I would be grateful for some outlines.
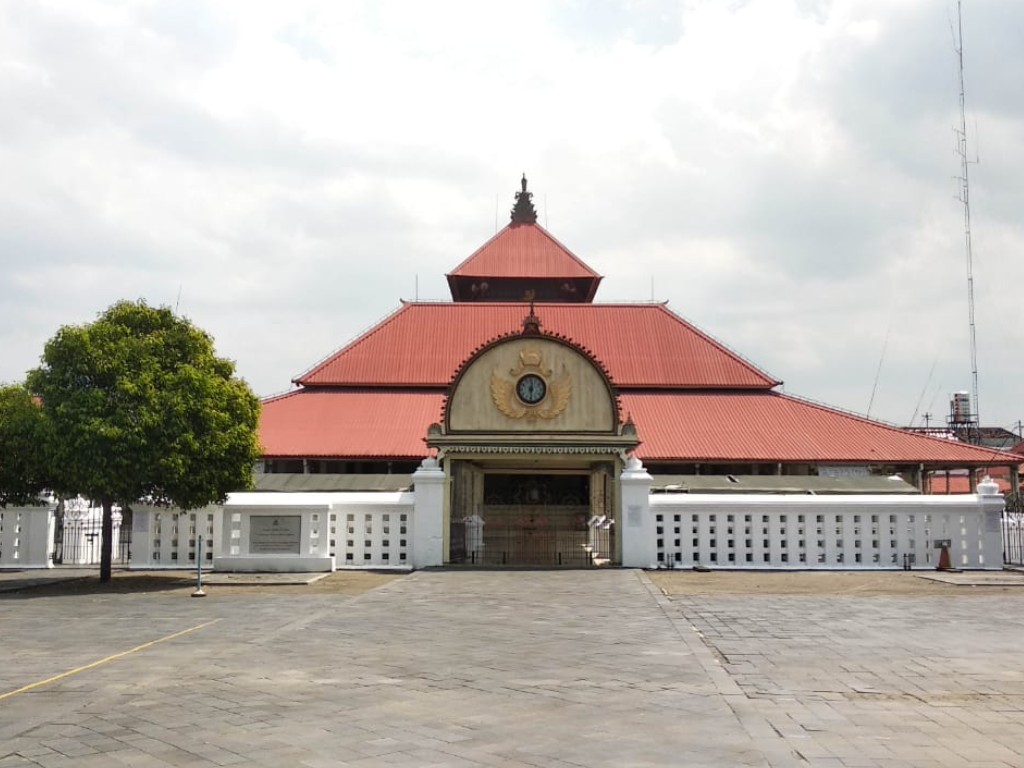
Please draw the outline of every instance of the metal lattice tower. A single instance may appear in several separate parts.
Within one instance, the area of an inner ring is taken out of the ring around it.
[[[972,384],[971,390],[973,415],[974,420],[980,424],[976,333],[970,203],[968,170],[969,166],[966,124],[966,109],[963,56],[963,42],[961,0],[958,0],[957,41],[955,52],[958,59],[960,124],[954,131],[956,142],[956,151],[961,161],[961,174],[959,178],[959,199],[963,206],[967,276],[970,352]]]

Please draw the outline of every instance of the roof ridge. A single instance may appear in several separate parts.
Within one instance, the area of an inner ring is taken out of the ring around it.
[[[486,241],[456,266],[446,273],[446,277],[455,276],[468,264],[474,260],[489,247],[508,232],[525,227],[531,227],[535,229],[567,256],[578,266],[587,272],[591,278],[599,278],[603,277],[551,233],[538,223],[530,223],[510,222]],[[482,277],[488,277],[491,275],[478,275]]]
[[[300,388],[276,393],[260,398],[261,405],[286,399],[301,394],[304,390]]]
[[[591,272],[594,277],[602,277],[590,265],[585,262],[563,243],[540,224],[534,223],[533,225],[545,236],[553,242],[582,267]]]
[[[1009,451],[965,443],[958,440],[950,440],[908,430],[889,422],[873,419],[849,410],[819,402],[809,398],[780,392],[769,392],[769,394],[806,405],[821,411],[827,411],[846,418],[858,421],[915,439],[929,440],[946,446],[955,445],[964,449],[972,449],[986,454],[994,461],[1004,462],[1012,456],[1017,455]]]
[[[687,327],[739,363],[745,366],[752,372],[772,383],[772,387],[783,385],[783,381],[757,366],[753,362],[731,348],[711,334],[705,331],[669,307],[667,300],[666,302],[651,304],[680,322],[684,323]]]
[[[622,307],[643,309],[650,308],[665,307],[670,303],[666,300],[647,300],[629,301],[625,300],[609,301],[598,301],[584,303],[565,301],[551,301],[537,302],[539,308],[552,307]],[[470,308],[482,306],[480,302],[465,302],[441,299],[437,300],[407,300],[403,299],[401,304],[412,306],[456,306]],[[530,304],[528,300],[486,301],[487,306],[518,306]],[[715,340],[712,335],[702,332],[710,340]],[[687,324],[697,330],[696,326],[684,319]],[[673,312],[678,317],[682,318],[677,314]]]
[[[447,276],[455,273],[493,242],[507,230],[511,228],[513,224],[509,223],[504,227],[493,235],[455,267],[446,274]]]
[[[402,300],[401,305],[375,322],[365,327],[361,331],[328,354],[323,357],[312,366],[299,375],[291,379],[293,383],[302,384],[303,380],[310,378],[337,356],[357,347],[366,340],[375,335],[380,330],[392,323],[398,315],[414,304]]]
[[[591,304],[567,302],[539,305],[538,310],[550,326],[544,330],[568,335],[574,344],[586,344],[615,375],[617,387],[655,386],[673,389],[707,386],[771,389],[779,383],[728,347],[660,304]],[[432,386],[448,380],[458,360],[479,339],[513,328],[526,311],[526,302],[443,302],[405,302],[380,322],[325,357],[292,381],[305,386],[362,383]],[[636,353],[635,337],[640,329],[670,344],[663,361]]]

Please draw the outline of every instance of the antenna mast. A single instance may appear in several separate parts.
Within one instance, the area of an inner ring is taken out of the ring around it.
[[[980,425],[979,412],[978,375],[974,295],[973,261],[968,168],[969,164],[966,125],[965,93],[963,55],[962,12],[962,0],[957,1],[958,18],[957,41],[955,52],[958,58],[960,125],[953,130],[956,138],[956,151],[961,161],[961,175],[958,179],[960,186],[958,198],[963,205],[967,275],[970,350],[971,363],[973,420]]]

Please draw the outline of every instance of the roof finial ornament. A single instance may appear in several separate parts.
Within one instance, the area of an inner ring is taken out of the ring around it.
[[[536,223],[537,219],[537,214],[531,201],[533,194],[527,191],[527,180],[524,172],[521,181],[522,191],[515,193],[515,204],[511,211],[511,222],[531,224]]]
[[[541,323],[534,310],[534,298],[531,294],[529,298],[529,314],[523,319],[523,335],[539,335]]]

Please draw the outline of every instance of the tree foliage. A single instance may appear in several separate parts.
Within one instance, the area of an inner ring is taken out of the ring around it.
[[[53,430],[52,467],[59,487],[100,501],[104,508],[104,537],[102,577],[109,578],[108,519],[112,503],[128,504],[140,498],[150,498],[189,510],[225,500],[228,491],[248,489],[259,450],[256,434],[260,403],[244,381],[235,377],[233,362],[216,356],[211,337],[165,307],[154,308],[141,301],[116,303],[89,325],[62,327],[45,346],[41,367],[29,373],[28,387],[40,397]]]
[[[0,507],[38,503],[41,492],[49,485],[47,469],[46,452],[49,441],[47,437],[48,424],[39,405],[23,385],[16,384],[0,387]]]

